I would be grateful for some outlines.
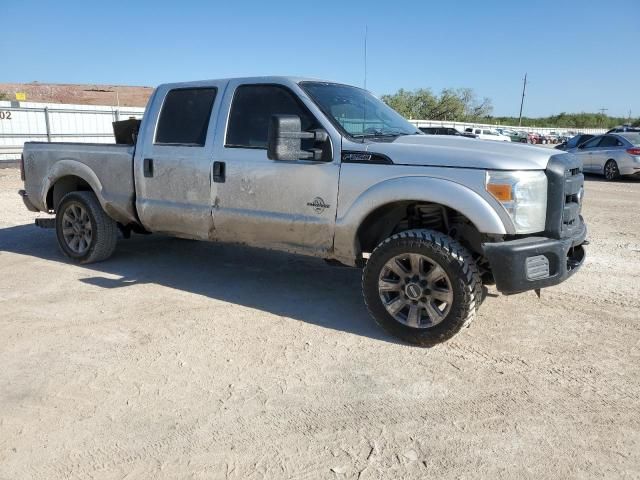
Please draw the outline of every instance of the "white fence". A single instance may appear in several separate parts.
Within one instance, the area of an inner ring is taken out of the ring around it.
[[[98,106],[20,102],[18,107],[15,102],[0,101],[0,160],[14,160],[19,159],[25,141],[115,143],[111,122],[132,117],[141,118],[145,108],[132,107]]]
[[[141,118],[145,108],[134,107],[96,106],[23,102],[0,101],[0,161],[19,159],[25,141],[50,141],[113,143],[114,139],[111,122],[126,119],[130,117]],[[544,133],[603,133],[605,129],[579,129],[548,127],[518,127],[501,125],[500,127]],[[492,125],[457,122],[422,120],[410,120],[418,127],[439,126],[456,128],[461,131],[468,127],[477,127],[494,128],[500,125]]]

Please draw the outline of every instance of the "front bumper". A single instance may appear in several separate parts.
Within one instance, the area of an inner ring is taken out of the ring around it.
[[[39,209],[33,205],[28,196],[28,195],[25,190],[19,190],[19,192],[18,192],[22,199],[24,204],[28,210],[29,210],[33,212],[39,212]]]
[[[583,264],[586,256],[584,248],[586,244],[586,225],[582,222],[582,227],[571,237],[563,239],[556,239],[544,237],[528,237],[509,241],[494,243],[486,243],[482,245],[485,255],[489,261],[497,289],[504,294],[513,294],[556,285],[564,281],[574,274]]]

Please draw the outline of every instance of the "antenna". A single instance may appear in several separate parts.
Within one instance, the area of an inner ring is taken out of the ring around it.
[[[366,91],[367,83],[367,43],[368,25],[365,25],[364,42],[364,49],[363,53],[364,59],[364,84],[363,86]],[[365,141],[366,119],[366,97],[363,91],[363,111],[362,142],[364,145]]]
[[[366,91],[367,85],[367,43],[368,29],[368,25],[365,25],[364,44],[364,88]]]
[[[599,109],[599,110],[602,115],[605,115],[605,112],[608,111],[608,108],[603,108],[605,107]]]
[[[520,108],[519,119],[519,127],[521,127],[522,113],[524,100],[526,88],[527,80],[527,73],[525,73],[523,85],[522,95]]]

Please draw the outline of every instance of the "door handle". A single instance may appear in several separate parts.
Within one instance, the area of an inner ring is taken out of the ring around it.
[[[224,162],[215,161],[213,165],[213,179],[214,183],[225,183],[225,178],[226,166]]]
[[[145,178],[153,177],[153,159],[149,158],[145,158],[143,161],[143,172]]]

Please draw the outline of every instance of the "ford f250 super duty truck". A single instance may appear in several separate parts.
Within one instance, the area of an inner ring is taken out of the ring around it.
[[[483,284],[495,284],[498,291],[510,294],[556,285],[575,273],[585,260],[586,227],[580,214],[584,181],[580,162],[566,153],[531,146],[426,135],[365,90],[337,83],[279,77],[216,80],[162,85],[153,92],[137,133],[129,135],[131,144],[25,143],[23,155],[24,203],[30,210],[56,214],[48,223],[55,226],[60,249],[74,262],[89,263],[107,259],[114,252],[119,229],[127,238],[131,232],[160,233],[186,238],[235,243],[314,256],[363,269],[362,291],[370,313],[381,326],[406,341],[426,346],[448,339],[472,320],[483,298]]]

